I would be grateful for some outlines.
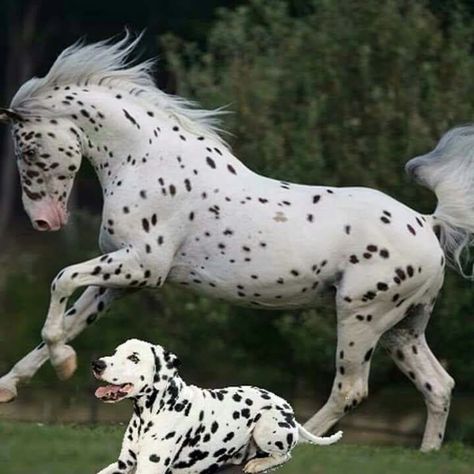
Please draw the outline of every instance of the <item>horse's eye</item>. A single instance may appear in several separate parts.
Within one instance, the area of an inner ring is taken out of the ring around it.
[[[36,151],[35,149],[31,148],[26,150],[23,152],[23,155],[29,157],[33,157],[35,155]]]
[[[132,354],[133,355],[128,356],[128,359],[134,363],[137,364],[140,360],[136,355]]]

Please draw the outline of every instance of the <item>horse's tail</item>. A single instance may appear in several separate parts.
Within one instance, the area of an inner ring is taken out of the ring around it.
[[[331,436],[323,437],[319,437],[314,435],[308,431],[302,426],[298,424],[299,442],[300,444],[309,443],[307,444],[319,445],[323,446],[333,444],[340,440],[342,436],[343,432],[339,431]]]
[[[414,158],[408,162],[405,168],[408,174],[435,193],[438,201],[435,211],[431,217],[433,227],[437,234],[449,265],[458,271],[465,278],[474,279],[474,265],[465,270],[470,254],[470,249],[474,244],[474,126],[469,125],[455,128],[447,132],[441,139],[435,149],[428,153]]]

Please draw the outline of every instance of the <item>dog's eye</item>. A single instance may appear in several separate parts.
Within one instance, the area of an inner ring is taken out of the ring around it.
[[[137,364],[140,360],[136,355],[132,354],[133,355],[128,356],[128,359],[134,363]]]

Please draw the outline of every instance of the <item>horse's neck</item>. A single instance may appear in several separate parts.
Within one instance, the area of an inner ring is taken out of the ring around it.
[[[163,128],[170,120],[160,114],[159,118],[149,116],[143,105],[137,101],[132,100],[127,92],[107,90],[98,87],[88,93],[79,93],[78,99],[87,106],[82,109],[76,110],[73,115],[83,131],[84,137],[83,144],[84,154],[96,171],[102,187],[106,187],[110,182],[131,167],[137,167],[138,162],[151,160],[161,151],[158,139],[160,124]],[[95,114],[88,112],[93,104]],[[154,110],[152,106],[149,111]]]
[[[224,176],[251,172],[242,164],[220,143],[212,137],[197,134],[182,127],[178,118],[171,116],[154,105],[147,105],[133,97],[128,92],[114,91],[99,87],[87,93],[79,92],[77,97],[79,101],[85,104],[87,111],[93,104],[95,113],[93,117],[88,113],[84,114],[81,107],[73,113],[84,134],[84,153],[96,171],[104,191],[114,183],[120,182],[121,178],[132,172],[135,178],[144,177],[152,173],[165,178],[178,175],[180,169],[188,168],[195,179],[199,180],[197,169],[204,163],[204,169],[214,174],[217,180],[220,173]],[[220,164],[217,170],[213,170],[212,164],[223,160],[225,164]]]

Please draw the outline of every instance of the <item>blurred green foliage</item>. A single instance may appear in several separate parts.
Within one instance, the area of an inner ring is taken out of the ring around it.
[[[426,2],[397,0],[319,0],[300,2],[253,0],[244,6],[220,11],[203,47],[166,34],[159,41],[166,54],[167,69],[179,95],[197,99],[208,108],[228,104],[232,113],[226,117],[225,128],[233,133],[227,137],[236,155],[254,170],[276,178],[314,184],[369,186],[379,188],[421,211],[431,212],[435,205],[434,196],[405,179],[402,166],[410,157],[430,149],[443,131],[455,124],[471,120],[474,115],[474,59],[472,55],[473,22],[459,10],[450,10],[442,19],[434,14]],[[264,312],[239,308],[167,287],[161,292],[143,291],[117,302],[106,319],[96,324],[75,343],[82,361],[108,351],[128,337],[141,337],[164,344],[181,356],[185,378],[201,384],[260,384],[289,397],[313,390],[328,391],[332,380],[336,330],[333,302],[330,298],[312,311],[290,312]],[[30,346],[36,345],[49,297],[49,283],[60,267],[97,254],[95,239],[98,222],[79,216],[75,246],[54,236],[40,250],[29,241],[14,247],[3,269],[7,273],[0,299],[5,315],[0,321],[1,371],[5,371]],[[446,361],[462,390],[474,390],[474,370],[470,355],[474,353],[474,293],[472,285],[450,272],[428,334],[435,353]],[[400,380],[388,358],[375,357],[371,387]],[[84,384],[90,376],[84,362],[70,388]],[[42,371],[41,384],[57,385],[51,370]]]

